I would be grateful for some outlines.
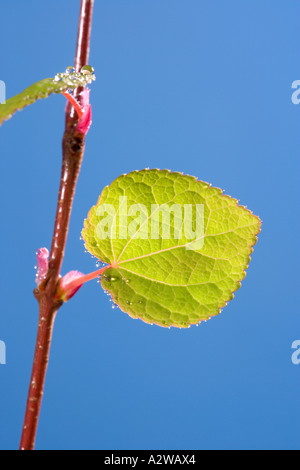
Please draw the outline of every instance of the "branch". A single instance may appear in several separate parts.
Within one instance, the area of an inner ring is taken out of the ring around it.
[[[34,294],[39,303],[39,319],[36,344],[23,428],[20,444],[20,450],[33,450],[34,446],[48,362],[54,321],[57,312],[63,302],[56,297],[61,267],[63,261],[69,225],[75,190],[84,152],[85,140],[85,134],[77,129],[78,116],[73,106],[68,103],[66,111],[65,130],[63,138],[63,158],[59,193],[48,271],[45,277],[35,290]],[[80,71],[81,67],[88,64],[91,27],[92,16],[94,0],[81,0],[76,52],[75,61],[75,71]],[[74,98],[80,103],[82,99],[82,89],[78,88],[74,93]]]

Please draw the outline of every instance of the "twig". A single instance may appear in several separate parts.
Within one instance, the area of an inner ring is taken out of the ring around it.
[[[78,117],[72,105],[68,104],[66,112],[65,132],[63,138],[63,158],[60,185],[57,208],[48,272],[45,278],[34,292],[39,304],[39,319],[36,344],[31,378],[20,445],[20,450],[33,450],[34,448],[37,428],[50,349],[53,326],[56,314],[62,302],[55,299],[66,243],[73,200],[84,151],[85,135],[79,132],[76,128]],[[94,0],[81,0],[78,34],[75,61],[75,71],[80,71],[81,67],[88,64],[92,15]],[[80,102],[82,89],[77,89],[73,95]]]

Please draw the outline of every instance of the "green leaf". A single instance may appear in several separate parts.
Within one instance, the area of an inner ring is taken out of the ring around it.
[[[142,170],[121,176],[104,189],[96,205],[91,209],[85,222],[82,234],[87,250],[101,261],[109,264],[101,279],[102,287],[111,294],[113,301],[125,312],[148,323],[164,326],[187,327],[217,315],[233,296],[245,274],[261,225],[260,220],[244,207],[237,204],[237,200],[223,194],[221,190],[190,176],[164,170]],[[199,216],[197,220],[196,209]]]
[[[64,73],[58,73],[55,78],[47,78],[35,83],[27,88],[19,94],[7,100],[5,104],[0,104],[0,127],[4,121],[7,120],[18,110],[20,110],[29,105],[42,98],[47,98],[52,93],[60,93],[65,91],[68,89],[74,89],[78,87],[83,87],[95,80],[95,76],[92,67],[90,72],[87,68],[81,73],[71,73],[67,71]]]

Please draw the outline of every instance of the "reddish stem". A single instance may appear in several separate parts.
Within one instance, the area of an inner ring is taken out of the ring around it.
[[[57,209],[48,272],[43,282],[40,283],[34,293],[39,303],[39,319],[37,337],[31,378],[20,445],[21,450],[33,450],[34,446],[42,398],[51,342],[53,326],[56,313],[62,303],[56,297],[60,272],[64,254],[76,184],[80,169],[84,151],[85,134],[78,132],[76,128],[78,117],[70,103],[66,112],[66,126],[63,141],[63,157],[61,177]],[[80,12],[75,63],[75,70],[79,70],[88,63],[91,26],[92,15],[94,0],[81,0]],[[80,102],[80,93],[82,89],[78,88],[74,94],[74,98]]]
[[[57,309],[49,310],[49,300],[44,296],[39,300],[40,312],[45,312],[46,316],[44,318],[40,313],[32,371],[23,428],[20,444],[20,450],[33,450],[34,448],[36,434],[42,399],[45,379],[48,364],[50,347],[55,316]]]

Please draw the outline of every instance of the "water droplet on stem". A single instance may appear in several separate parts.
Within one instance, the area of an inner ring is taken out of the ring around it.
[[[94,73],[94,69],[93,67],[89,65],[86,65],[81,68],[81,73],[89,73],[93,74]]]

